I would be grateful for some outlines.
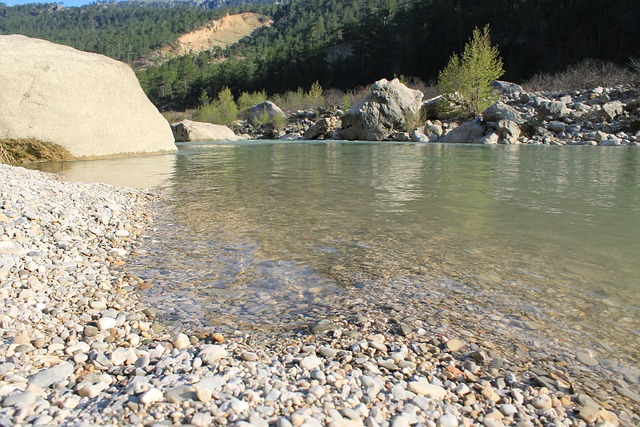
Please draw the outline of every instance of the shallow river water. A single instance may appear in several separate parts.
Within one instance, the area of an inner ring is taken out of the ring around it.
[[[355,301],[407,311],[407,315],[434,318],[433,324],[449,320],[468,335],[484,328],[489,335],[514,336],[526,343],[552,341],[570,347],[589,349],[600,356],[637,364],[640,352],[640,153],[636,147],[570,147],[320,143],[241,142],[182,146],[177,155],[39,165],[39,169],[62,173],[69,178],[151,188],[163,195],[154,228],[128,267],[155,286],[145,293],[168,324],[194,329],[295,331],[337,314]]]

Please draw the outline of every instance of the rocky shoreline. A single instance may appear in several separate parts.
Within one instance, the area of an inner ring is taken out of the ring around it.
[[[340,426],[555,426],[632,426],[640,424],[637,372],[627,371],[604,375],[589,352],[579,353],[570,364],[564,359],[544,361],[556,369],[543,369],[532,353],[529,362],[516,361],[494,344],[461,330],[446,334],[425,328],[388,327],[385,311],[375,310],[335,315],[310,333],[231,333],[225,336],[213,331],[170,330],[156,320],[157,310],[144,304],[136,290],[151,285],[123,270],[123,265],[151,223],[151,208],[156,196],[143,191],[98,184],[67,183],[52,175],[0,165],[0,321],[3,342],[0,346],[0,425],[137,425]],[[618,392],[614,400],[607,396],[609,388]]]
[[[239,134],[248,139],[315,140],[409,141],[419,143],[471,143],[488,145],[493,144],[522,144],[564,146],[636,146],[640,144],[640,102],[637,88],[629,85],[606,88],[601,87],[567,92],[528,92],[517,84],[501,81],[491,83],[500,100],[487,108],[478,118],[466,120],[444,111],[455,111],[456,106],[440,96],[422,101],[422,92],[408,88],[396,79],[390,82],[383,79],[371,85],[369,95],[345,113],[338,108],[291,112],[286,118],[286,126],[277,129],[273,126],[255,125],[249,119],[235,124]]]

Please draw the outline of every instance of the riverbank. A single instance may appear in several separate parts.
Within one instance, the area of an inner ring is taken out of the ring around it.
[[[476,318],[458,319],[469,327],[442,334],[429,327],[431,312],[422,319],[394,319],[401,308],[389,304],[377,308],[363,307],[329,317],[314,328],[313,333],[231,333],[224,337],[213,331],[172,331],[155,321],[156,311],[142,302],[135,290],[153,285],[121,270],[151,223],[151,205],[156,197],[142,191],[97,184],[66,183],[51,175],[0,165],[0,277],[2,281],[0,309],[3,343],[0,349],[0,425],[35,424],[95,425],[100,424],[139,425],[165,424],[218,425],[368,425],[486,426],[583,425],[637,425],[637,375],[629,371],[605,375],[591,355],[580,353],[575,360],[545,358],[543,349],[523,348],[518,360],[473,331]],[[412,327],[420,321],[424,327]]]

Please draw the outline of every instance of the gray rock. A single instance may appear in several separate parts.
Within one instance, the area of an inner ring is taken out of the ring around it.
[[[521,133],[521,129],[516,122],[508,120],[501,120],[496,123],[496,128],[500,137],[501,142],[508,144],[514,144],[518,142],[518,139]]]
[[[336,129],[340,128],[341,124],[341,120],[336,117],[330,117],[328,118],[322,118],[310,127],[303,133],[302,138],[306,140],[315,140],[328,134]]]
[[[341,137],[348,140],[368,140],[373,141],[386,140],[398,132],[402,131],[418,118],[423,94],[419,91],[408,88],[397,79],[390,81],[383,79],[371,84],[370,91],[363,101],[353,106],[342,118],[342,128],[340,132]]]
[[[514,108],[501,102],[497,102],[486,109],[482,114],[483,120],[486,122],[497,122],[501,120],[509,120],[520,124],[523,120],[521,116]]]
[[[286,118],[286,116],[282,110],[274,103],[269,101],[265,101],[254,106],[249,110],[247,119],[251,124],[256,125],[265,124],[261,122],[268,117],[269,122],[273,122],[277,117]]]
[[[240,139],[231,129],[226,126],[209,123],[196,122],[189,120],[184,120],[180,122],[172,124],[171,127],[176,142],[214,141],[221,141],[223,140],[236,141]]]
[[[414,142],[424,142],[422,143],[430,142],[428,136],[424,134],[422,130],[418,129],[414,129],[411,133],[411,140]]]
[[[509,82],[505,81],[495,80],[490,83],[490,86],[497,92],[503,95],[505,95],[511,98],[518,98],[525,91],[521,86],[514,83]]]
[[[498,144],[499,140],[499,136],[497,133],[493,132],[489,132],[488,134],[476,140],[476,143],[479,144],[489,145]]]
[[[475,119],[464,123],[451,131],[441,138],[439,142],[448,143],[474,143],[484,135],[486,128],[482,121],[479,119]]]
[[[557,121],[553,121],[549,123],[548,123],[546,127],[549,130],[556,133],[560,133],[565,131],[566,130],[566,126],[563,122]]]
[[[561,118],[569,114],[569,110],[563,102],[546,100],[541,102],[538,110],[540,115],[543,119],[552,120],[556,120]]]
[[[36,401],[38,396],[30,391],[23,391],[25,392],[20,392],[9,395],[2,400],[2,407],[31,407]]]
[[[74,364],[69,362],[65,362],[50,368],[41,370],[30,378],[30,383],[41,388],[46,388],[54,384],[67,379],[74,373]]]
[[[614,120],[618,115],[622,114],[623,110],[623,104],[619,101],[613,101],[611,102],[605,103],[602,107],[601,113],[601,117],[605,120],[610,122]]]

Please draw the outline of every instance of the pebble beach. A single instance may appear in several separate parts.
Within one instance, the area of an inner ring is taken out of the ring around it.
[[[506,344],[469,333],[477,319],[459,316],[446,331],[430,327],[426,317],[389,321],[402,307],[368,307],[332,314],[307,332],[270,332],[191,330],[161,324],[161,313],[141,297],[139,291],[154,285],[127,271],[127,261],[153,222],[153,203],[159,197],[146,191],[105,185],[66,182],[57,176],[0,164],[0,426],[33,425],[90,426],[94,425],[291,426],[446,427],[469,426],[554,426],[581,427],[639,426],[640,420],[637,367],[606,366],[587,350],[560,357],[539,348],[534,352],[522,347],[518,354]]]

